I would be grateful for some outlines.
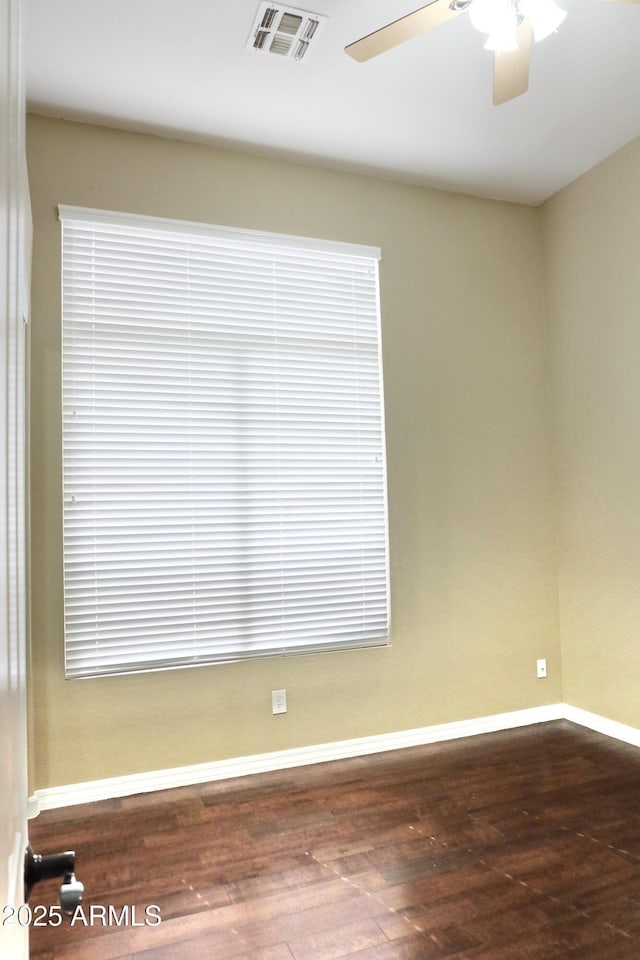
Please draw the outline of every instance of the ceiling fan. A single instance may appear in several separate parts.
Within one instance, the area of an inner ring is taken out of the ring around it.
[[[348,45],[344,51],[359,62],[364,62],[467,11],[473,25],[482,33],[488,34],[484,47],[494,52],[494,72],[493,103],[498,105],[515,98],[528,91],[531,39],[539,41],[555,31],[567,15],[553,0],[433,0],[428,4]],[[640,0],[620,0],[637,4]]]

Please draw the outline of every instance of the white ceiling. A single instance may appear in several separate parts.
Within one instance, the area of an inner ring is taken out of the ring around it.
[[[582,0],[559,0],[569,14],[557,33],[533,48],[529,93],[497,108],[492,105],[492,57],[465,14],[362,65],[344,54],[344,45],[421,6],[420,0],[300,0],[292,4],[330,17],[307,62],[298,63],[249,51],[245,46],[260,0],[26,0],[27,97],[31,111],[216,144],[485,196],[537,204],[640,133],[640,4]]]

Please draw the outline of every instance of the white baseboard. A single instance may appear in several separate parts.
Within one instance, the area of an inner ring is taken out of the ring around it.
[[[612,738],[640,747],[640,730],[564,703],[557,703],[540,707],[408,730],[230,759],[42,789],[29,798],[29,818],[35,817],[40,811],[112,798],[284,769],[462,738],[560,719],[565,719]]]
[[[489,733],[563,718],[566,714],[564,704],[553,704],[513,712],[384,734],[193,765],[110,778],[38,790],[30,800],[32,815],[44,810],[170,788],[220,780],[341,759]]]
[[[630,726],[601,716],[570,705],[564,704],[564,718],[570,721],[612,738],[625,742],[640,748],[640,730]]]

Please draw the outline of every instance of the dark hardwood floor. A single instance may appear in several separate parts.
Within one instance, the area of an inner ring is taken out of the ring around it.
[[[37,853],[76,849],[79,876],[87,887],[82,909],[86,920],[59,926],[32,927],[31,938],[33,960],[189,960],[200,957],[221,960],[544,960],[638,960],[640,956],[640,751],[562,721],[392,753],[46,812],[31,823],[31,842]],[[57,903],[57,884],[49,881],[34,890],[30,905]],[[145,926],[146,906],[158,905],[163,922]],[[98,908],[115,906],[109,926]],[[114,926],[124,916],[129,926]]]

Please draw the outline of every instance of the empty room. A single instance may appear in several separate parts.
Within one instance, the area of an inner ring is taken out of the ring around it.
[[[636,960],[640,953],[640,272],[640,3],[597,0],[318,1],[302,8],[252,0],[3,0],[3,477],[2,818],[1,955],[12,960],[442,960]]]

